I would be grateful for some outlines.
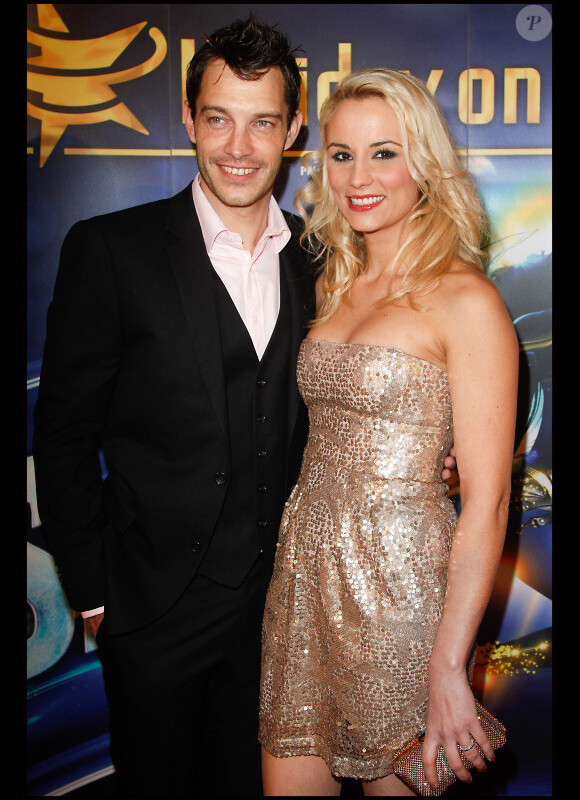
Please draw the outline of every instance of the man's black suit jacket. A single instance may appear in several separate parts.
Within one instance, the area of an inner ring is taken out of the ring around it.
[[[64,241],[53,300],[48,313],[46,342],[36,410],[33,448],[38,506],[42,524],[71,607],[83,611],[105,605],[108,633],[117,633],[138,628],[167,610],[195,574],[218,517],[228,486],[216,480],[218,473],[229,473],[229,439],[225,383],[211,269],[189,186],[175,197],[78,222]],[[296,479],[307,434],[307,415],[298,393],[295,376],[296,357],[314,307],[313,280],[307,257],[297,241],[302,227],[297,218],[284,212],[293,237],[280,254],[281,275],[289,277],[291,311],[289,377],[288,492]],[[99,451],[104,454],[107,476],[103,483]]]

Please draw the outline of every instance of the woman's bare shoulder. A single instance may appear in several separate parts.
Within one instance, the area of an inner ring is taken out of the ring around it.
[[[441,300],[444,305],[458,313],[464,312],[468,314],[472,311],[489,309],[490,312],[494,310],[506,311],[501,295],[494,282],[481,271],[458,259],[452,265],[450,269],[441,279],[439,288]]]
[[[500,293],[493,281],[482,272],[468,266],[459,261],[441,280],[438,310],[439,330],[448,359],[452,352],[474,351],[481,347],[504,347],[514,352],[517,348],[517,340],[513,323]]]

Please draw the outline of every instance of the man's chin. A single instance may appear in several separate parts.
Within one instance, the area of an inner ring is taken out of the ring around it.
[[[273,187],[253,187],[252,190],[240,191],[224,190],[220,187],[215,187],[219,190],[213,192],[221,203],[229,207],[242,208],[250,207],[267,197],[269,199]]]
[[[254,175],[245,184],[235,178],[230,179],[222,174],[206,174],[200,169],[202,180],[202,189],[211,202],[211,194],[224,206],[235,208],[247,208],[252,206],[266,198],[269,200],[273,190],[275,175],[269,175],[270,180],[263,180],[266,176],[263,172]],[[257,179],[259,174],[261,179]]]

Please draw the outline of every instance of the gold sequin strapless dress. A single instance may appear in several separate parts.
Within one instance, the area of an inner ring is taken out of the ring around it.
[[[457,516],[440,475],[453,438],[451,403],[446,371],[429,362],[392,348],[306,339],[301,346],[297,371],[300,390],[309,409],[310,433],[298,481],[285,505],[274,571],[266,602],[263,629],[260,741],[274,756],[315,755],[323,757],[334,775],[368,780],[392,773],[393,754],[425,725],[429,659],[443,606],[448,560]]]

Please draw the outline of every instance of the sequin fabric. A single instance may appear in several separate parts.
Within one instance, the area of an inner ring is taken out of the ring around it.
[[[453,438],[451,401],[446,371],[429,362],[391,348],[305,339],[300,350],[297,373],[300,390],[309,409],[310,432],[299,478],[286,504],[264,617],[259,741],[275,756],[316,755],[323,757],[335,776],[371,779],[393,773],[393,755],[425,726],[429,658],[445,598],[447,564],[457,516],[440,475]]]

